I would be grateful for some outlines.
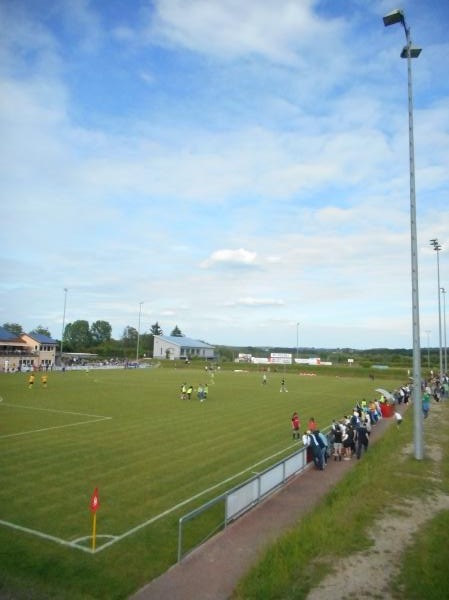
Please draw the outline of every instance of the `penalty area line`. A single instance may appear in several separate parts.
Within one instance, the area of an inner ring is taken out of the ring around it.
[[[3,403],[2,406],[48,412],[52,413],[76,416],[86,417],[89,419],[66,424],[40,428],[33,430],[29,430],[10,434],[0,435],[0,440],[9,438],[22,436],[36,433],[45,432],[57,429],[84,425],[88,424],[112,419],[111,416],[96,415],[92,414],[46,408],[8,403]]]
[[[43,428],[32,430],[25,431],[12,434],[8,434],[0,436],[0,439],[4,439],[32,434],[54,430],[58,429],[79,426],[99,422],[106,420],[111,420],[113,417],[102,417],[100,418],[83,421],[62,425]]]
[[[108,416],[85,413],[55,409],[25,405],[16,404],[8,403],[4,403],[3,406],[7,406],[15,408],[21,408],[25,409],[56,413],[61,414],[73,415],[78,416],[82,416],[99,419],[108,419],[113,418]]]

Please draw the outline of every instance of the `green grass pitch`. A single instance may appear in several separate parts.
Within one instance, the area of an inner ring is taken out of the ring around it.
[[[38,374],[33,389],[28,389],[26,374],[0,375],[0,548],[0,591],[14,590],[17,598],[124,598],[176,561],[177,525],[179,517],[251,476],[254,470],[260,471],[296,449],[291,434],[290,420],[293,410],[299,411],[303,430],[309,417],[314,416],[321,427],[327,427],[332,419],[350,411],[356,400],[375,397],[374,383],[367,378],[323,376],[307,377],[286,373],[288,393],[280,393],[281,373],[271,373],[265,386],[259,373],[226,371],[216,372],[213,383],[206,371],[192,366],[185,368],[75,371],[50,373],[47,390],[41,387]],[[182,382],[189,384],[209,383],[209,398],[201,403],[194,397],[189,401],[179,399]],[[92,516],[88,504],[95,487],[99,489],[100,507],[97,514],[97,552],[91,553]],[[402,381],[382,380],[382,387],[392,388]]]

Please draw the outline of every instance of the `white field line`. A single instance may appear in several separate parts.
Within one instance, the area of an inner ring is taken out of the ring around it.
[[[109,416],[95,415],[83,413],[38,407],[6,403],[2,403],[3,406],[48,412],[85,417],[90,419],[58,426],[54,426],[24,431],[12,434],[1,435],[0,439],[3,439],[48,431],[63,428],[83,425],[100,421],[113,419]]]
[[[6,403],[4,403],[3,406],[8,406],[16,408],[20,408],[41,411],[72,415],[83,416],[107,419],[112,417],[108,417],[101,415],[95,415],[87,413],[82,413],[78,412],[55,409],[40,407],[25,405]]]
[[[28,533],[33,535],[56,543],[62,545],[67,546],[88,552],[92,553],[91,548],[83,547],[73,542],[67,541],[63,539],[50,535],[40,531],[18,525],[4,520],[0,520],[0,524],[13,529],[23,532]]]
[[[187,504],[216,489],[225,484],[254,469],[265,462],[281,454],[297,444],[292,444],[286,448],[275,453],[274,454],[259,461],[241,471],[194,495],[177,504],[157,515],[130,529],[122,534],[115,537],[101,546],[97,548],[96,552],[99,552],[146,527],[177,510]]]
[[[284,449],[277,452],[270,456],[263,459],[241,471],[190,497],[132,528],[120,535],[115,536],[103,534],[97,536],[97,538],[104,537],[110,538],[107,542],[98,547],[94,551],[90,548],[79,545],[79,541],[91,539],[89,536],[72,541],[68,541],[39,531],[17,525],[8,521],[0,520],[0,524],[50,541],[89,553],[97,553],[105,549],[131,535],[177,510],[196,499],[250,471],[267,461],[279,455],[297,445],[298,444],[292,444]]]

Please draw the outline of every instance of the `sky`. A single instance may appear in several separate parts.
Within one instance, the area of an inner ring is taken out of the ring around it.
[[[445,0],[376,0],[76,0],[0,0],[0,118],[2,225],[0,268],[0,323],[20,323],[26,332],[40,325],[60,340],[63,322],[105,320],[111,324],[113,337],[119,339],[128,325],[146,333],[156,321],[167,335],[177,326],[184,335],[215,344],[241,346],[341,348],[412,348],[409,144],[407,62],[399,57],[406,40],[402,25],[383,27],[382,15],[403,8],[414,44],[424,50],[412,63],[420,329],[422,348],[439,346],[439,314],[444,338],[446,294],[438,294],[438,262],[441,287],[449,290],[449,2]],[[442,247],[437,254],[428,242],[435,237]]]

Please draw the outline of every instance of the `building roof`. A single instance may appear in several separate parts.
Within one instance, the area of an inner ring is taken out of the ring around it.
[[[0,341],[9,341],[7,342],[14,341],[21,341],[19,336],[10,332],[6,329],[4,327],[0,327]]]
[[[157,335],[153,336],[160,339],[165,342],[170,343],[181,347],[196,348],[213,349],[215,347],[202,341],[183,336],[175,336]]]
[[[43,334],[38,333],[34,332],[30,332],[32,333],[25,334],[29,337],[38,342],[41,344],[46,344],[50,345],[53,344],[57,344],[57,341],[50,337]]]

